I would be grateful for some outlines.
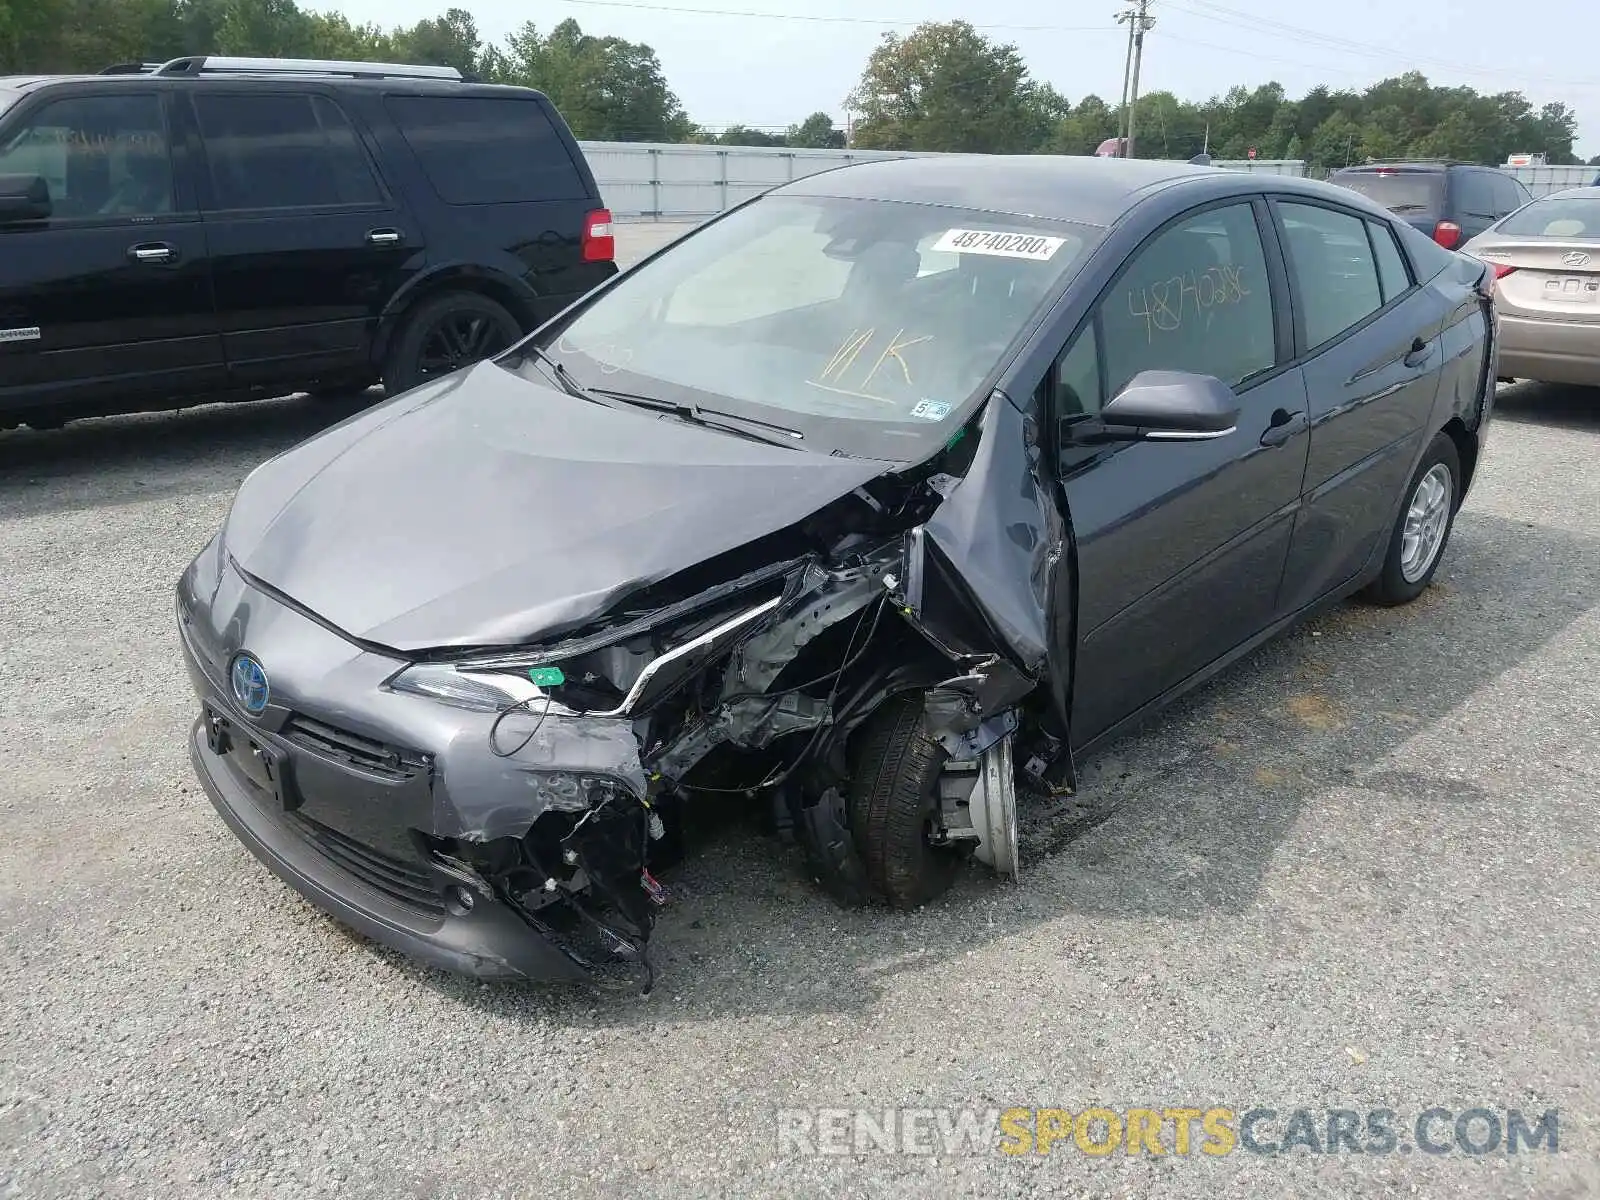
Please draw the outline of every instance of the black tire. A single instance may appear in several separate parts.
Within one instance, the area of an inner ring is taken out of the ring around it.
[[[963,859],[956,851],[930,845],[926,828],[938,805],[938,782],[947,754],[922,728],[922,703],[919,693],[890,698],[870,716],[852,740],[851,828],[871,889],[897,908],[913,908],[936,898],[951,886]]]
[[[509,310],[486,296],[474,292],[454,291],[440,294],[422,302],[409,316],[388,350],[381,373],[386,392],[392,396],[496,354],[520,338],[524,332]]]
[[[1459,452],[1448,434],[1438,433],[1432,440],[1407,486],[1403,501],[1393,529],[1381,575],[1364,591],[1364,597],[1377,605],[1396,606],[1412,602],[1429,586],[1447,549],[1462,491],[1462,476]],[[1416,570],[1423,560],[1414,557],[1408,561],[1407,530],[1414,505],[1427,498],[1420,496],[1424,480],[1437,480],[1440,466],[1448,473],[1448,494],[1443,498],[1442,527],[1436,535],[1438,540],[1422,570]]]

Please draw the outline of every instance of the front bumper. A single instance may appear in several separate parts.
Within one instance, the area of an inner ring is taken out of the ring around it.
[[[190,731],[190,757],[200,781],[217,812],[243,844],[276,875],[321,910],[373,940],[441,969],[487,980],[583,981],[588,975],[505,904],[475,895],[472,910],[464,911],[448,897],[449,879],[380,853],[319,826],[273,811],[276,799],[238,772],[208,746],[207,717],[201,716]]]
[[[498,759],[486,750],[491,717],[385,691],[381,685],[402,663],[360,648],[255,588],[228,566],[218,566],[213,542],[179,582],[176,610],[182,653],[202,712],[190,732],[190,755],[198,778],[225,823],[264,864],[314,905],[372,939],[442,969],[484,979],[592,981],[582,961],[523,914],[498,887],[437,857],[438,846],[523,838],[545,812],[562,811],[590,774],[601,779],[627,747],[640,774],[632,734],[625,725],[551,720],[522,753]],[[263,715],[247,716],[235,701],[228,681],[231,657],[245,646],[270,665],[272,701]]]

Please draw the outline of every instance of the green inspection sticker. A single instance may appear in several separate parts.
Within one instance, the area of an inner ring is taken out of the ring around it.
[[[533,667],[528,670],[528,675],[533,684],[540,687],[551,687],[558,686],[564,683],[564,673],[558,666]]]

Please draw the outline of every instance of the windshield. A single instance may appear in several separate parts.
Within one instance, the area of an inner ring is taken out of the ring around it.
[[[1527,237],[1575,238],[1600,237],[1600,196],[1595,197],[1555,198],[1534,201],[1502,221],[1496,232],[1502,234]]]
[[[1330,182],[1357,192],[1396,212],[1432,210],[1437,207],[1441,196],[1442,174],[1435,172],[1402,172],[1390,173],[1368,172],[1340,172],[1331,177]]]
[[[951,435],[956,421],[1100,228],[923,204],[819,197],[771,196],[750,204],[688,237],[596,298],[547,347],[582,386],[635,393],[784,426],[804,434],[803,449],[911,462]],[[518,368],[525,372],[541,369],[530,358]]]

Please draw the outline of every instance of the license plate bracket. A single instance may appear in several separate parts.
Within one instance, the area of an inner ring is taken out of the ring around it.
[[[287,808],[287,792],[283,785],[283,757],[273,747],[261,740],[250,736],[250,732],[207,703],[203,708],[208,747],[264,793],[279,807]]]

